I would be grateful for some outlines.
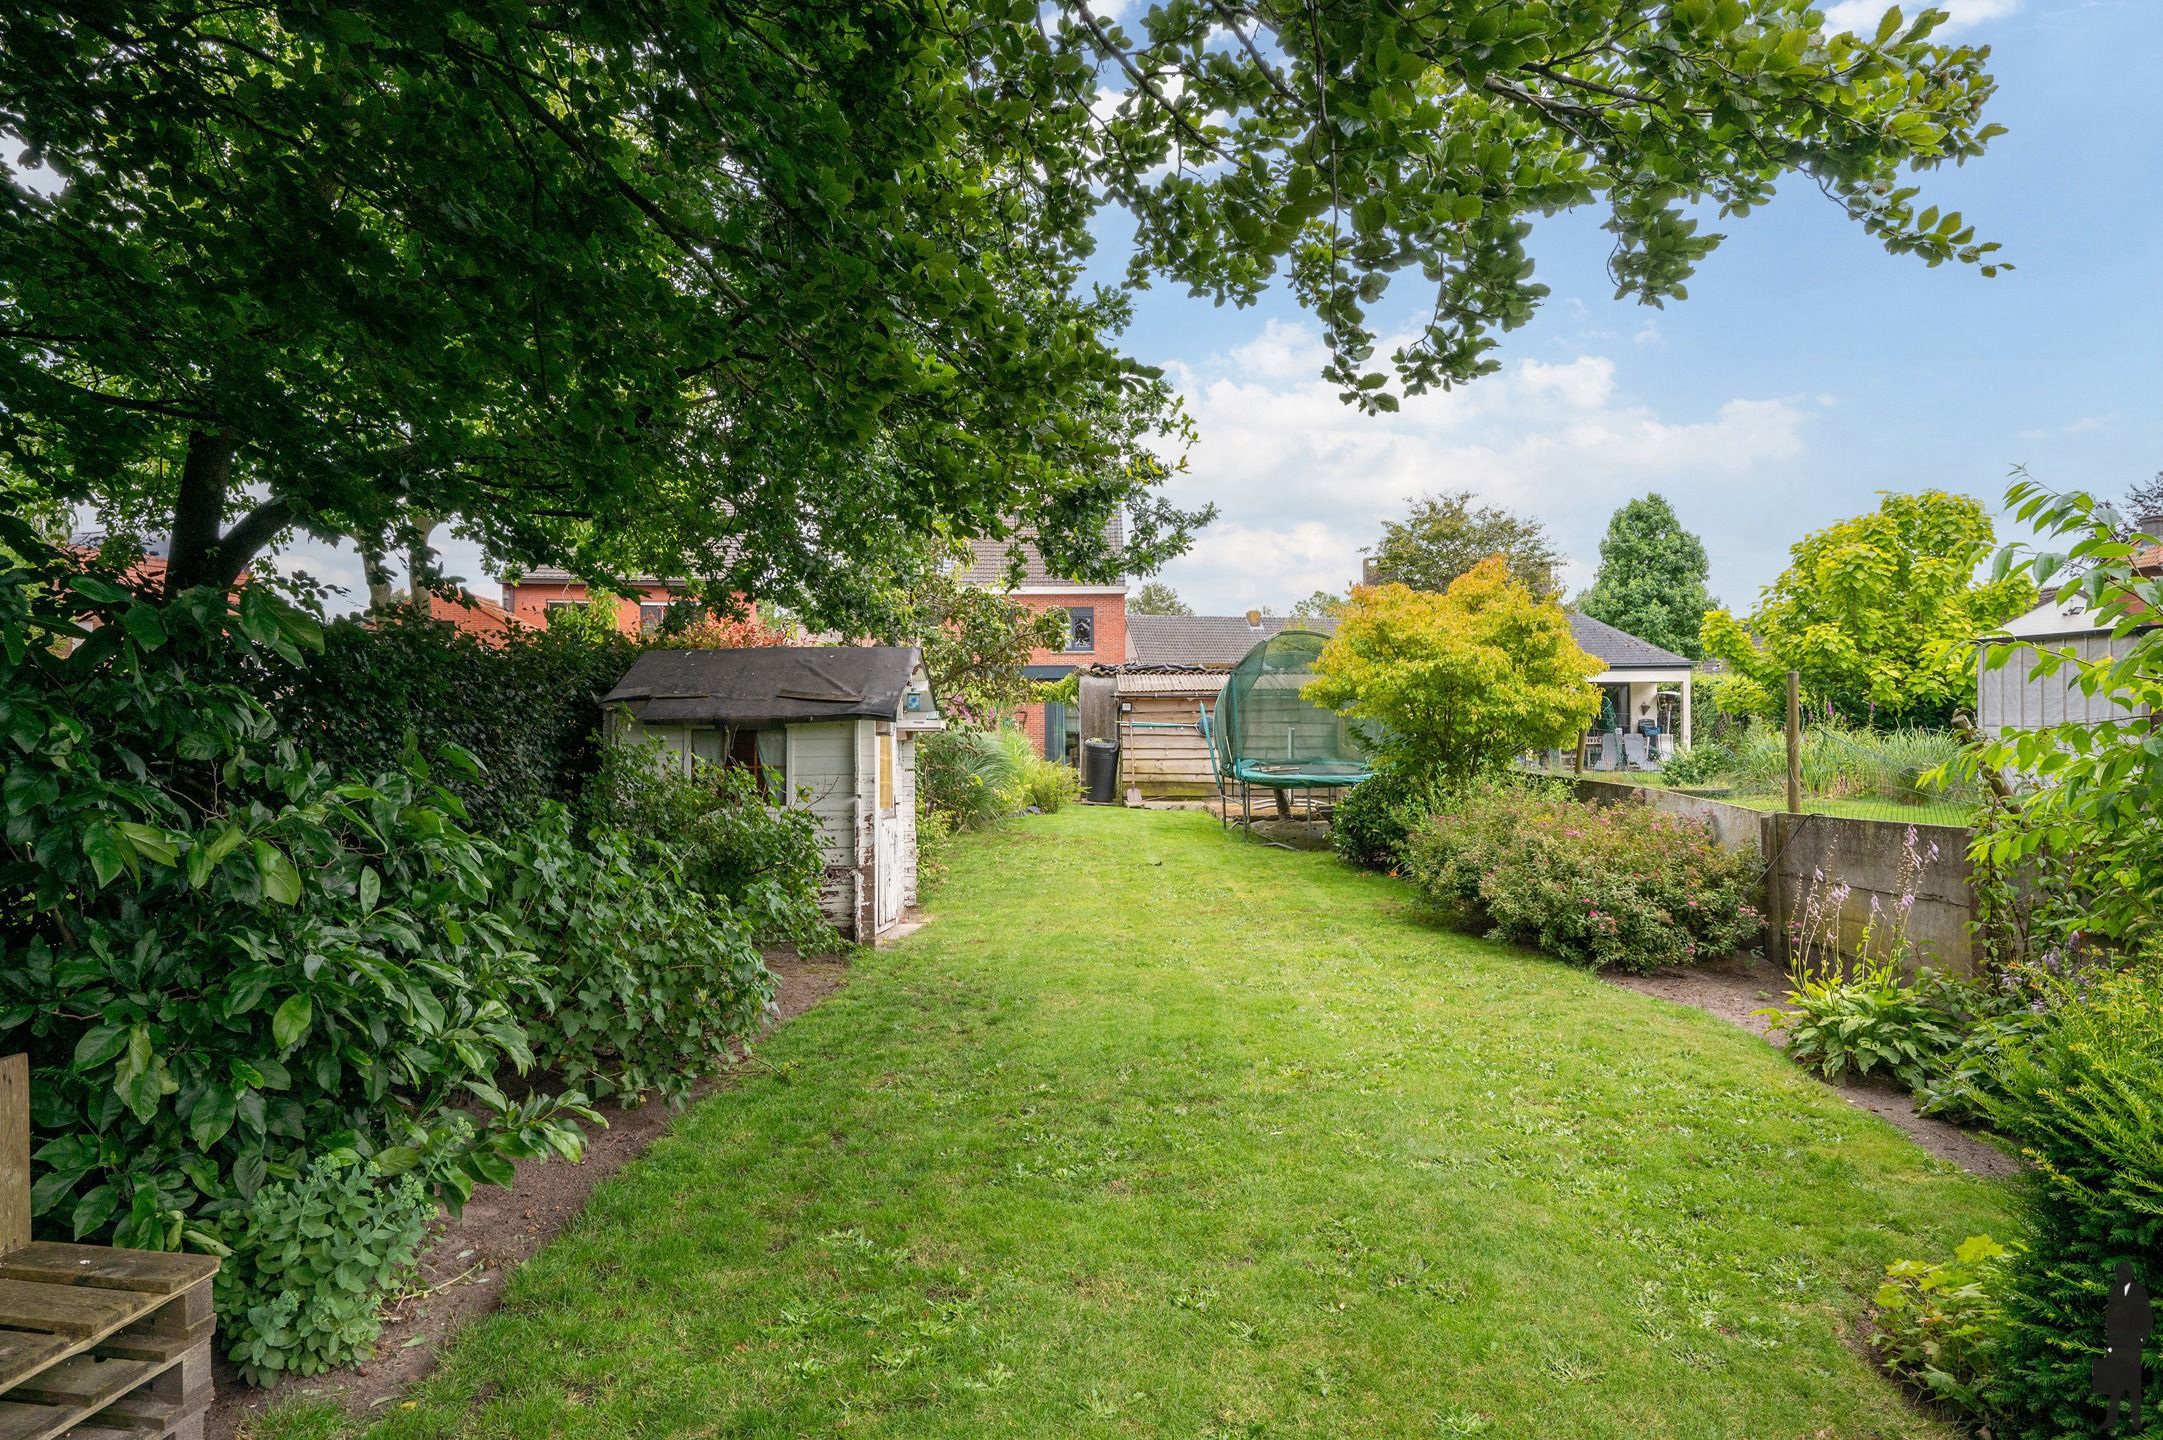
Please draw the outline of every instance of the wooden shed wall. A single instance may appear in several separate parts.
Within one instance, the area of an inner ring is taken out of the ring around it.
[[[877,773],[871,720],[849,720],[795,725],[788,727],[788,778],[792,805],[810,809],[819,817],[825,870],[822,901],[829,918],[849,937],[868,943],[875,935],[873,873]],[[808,788],[809,797],[798,798]]]
[[[1209,751],[1195,724],[1202,695],[1136,694],[1121,697],[1130,708],[1120,713],[1120,755],[1121,789],[1133,787],[1149,798],[1188,797],[1215,794]],[[1181,729],[1139,728],[1161,724],[1182,725]]]

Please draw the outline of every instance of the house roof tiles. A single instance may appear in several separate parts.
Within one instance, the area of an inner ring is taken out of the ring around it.
[[[1245,616],[1173,616],[1132,614],[1127,615],[1127,636],[1135,665],[1178,665],[1231,669],[1257,644],[1287,629],[1310,629],[1328,633],[1335,631],[1335,619],[1262,616],[1258,626],[1250,625]]]

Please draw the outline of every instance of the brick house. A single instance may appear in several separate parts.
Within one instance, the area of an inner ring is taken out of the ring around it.
[[[589,607],[593,602],[585,583],[563,569],[543,566],[527,571],[516,583],[505,582],[503,607],[516,622],[545,627],[552,609]],[[633,578],[634,597],[602,597],[615,608],[615,628],[621,633],[634,636],[659,626],[670,604],[689,597],[683,588],[650,575]]]
[[[1033,650],[1025,674],[1033,680],[1057,680],[1093,664],[1118,664],[1127,660],[1126,580],[1107,585],[1091,585],[1052,575],[1034,544],[1025,537],[1012,541],[982,539],[972,542],[972,563],[961,575],[964,583],[996,591],[1033,610],[1062,609],[1068,616],[1068,640],[1064,647]],[[1020,717],[1033,746],[1051,758],[1077,759],[1080,739],[1078,705],[1029,704]],[[1010,548],[1020,550],[1023,566],[1018,586],[1009,577]],[[1115,549],[1121,541],[1122,529],[1115,520],[1108,536]]]

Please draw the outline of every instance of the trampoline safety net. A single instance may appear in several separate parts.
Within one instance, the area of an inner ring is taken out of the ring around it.
[[[1341,715],[1304,699],[1301,691],[1315,677],[1314,664],[1328,637],[1313,631],[1288,629],[1255,646],[1231,673],[1221,693],[1214,726],[1218,769],[1228,778],[1256,785],[1287,788],[1340,787],[1359,783],[1372,770]]]

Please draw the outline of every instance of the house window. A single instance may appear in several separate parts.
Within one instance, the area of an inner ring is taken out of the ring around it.
[[[644,635],[651,635],[660,630],[668,618],[670,606],[664,603],[642,603],[638,606],[640,631]]]
[[[750,769],[756,772],[761,792],[772,800],[786,794],[786,729],[779,727],[762,728],[739,727],[732,729],[698,729],[690,732],[689,745],[691,761],[729,769]]]
[[[557,613],[565,611],[582,611],[588,608],[587,601],[551,600],[545,603],[544,609],[546,618],[552,623]]]
[[[881,811],[893,809],[896,802],[895,788],[896,738],[892,732],[876,736],[878,755],[878,806]]]
[[[1069,635],[1066,650],[1070,652],[1082,652],[1093,651],[1095,647],[1095,613],[1093,607],[1068,607]]]

